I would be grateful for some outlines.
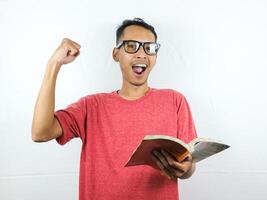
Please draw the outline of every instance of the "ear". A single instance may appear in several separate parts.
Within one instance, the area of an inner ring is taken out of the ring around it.
[[[118,54],[118,52],[119,54],[118,49],[114,48],[112,54],[112,56],[115,62],[118,62],[119,61]]]

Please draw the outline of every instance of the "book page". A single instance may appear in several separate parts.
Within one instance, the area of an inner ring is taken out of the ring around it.
[[[196,162],[200,161],[208,157],[218,153],[230,147],[230,146],[218,142],[206,141],[199,141],[194,144],[194,150],[192,153],[193,160]]]

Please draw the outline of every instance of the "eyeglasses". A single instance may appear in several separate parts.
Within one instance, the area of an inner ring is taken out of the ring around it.
[[[160,44],[153,42],[141,42],[133,40],[124,40],[120,42],[115,48],[119,49],[122,45],[124,48],[125,52],[132,54],[136,53],[140,48],[142,46],[146,54],[151,55],[151,56],[156,55],[160,47]]]

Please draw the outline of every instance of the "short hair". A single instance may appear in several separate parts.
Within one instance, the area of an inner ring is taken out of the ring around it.
[[[123,31],[124,31],[126,27],[133,25],[140,26],[152,32],[155,37],[155,41],[157,41],[157,35],[153,26],[145,22],[143,19],[139,18],[135,18],[131,20],[127,19],[123,21],[121,25],[117,28],[116,33],[116,44],[118,44],[118,42],[123,33]]]

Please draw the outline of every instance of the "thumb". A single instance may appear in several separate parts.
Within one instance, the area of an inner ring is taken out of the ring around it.
[[[80,52],[79,49],[75,48],[69,48],[68,53],[67,51],[67,56],[70,56],[68,55],[73,56],[77,57],[78,56]]]
[[[65,58],[63,61],[63,64],[67,64],[70,63],[75,60],[76,56],[69,55],[66,57]]]

